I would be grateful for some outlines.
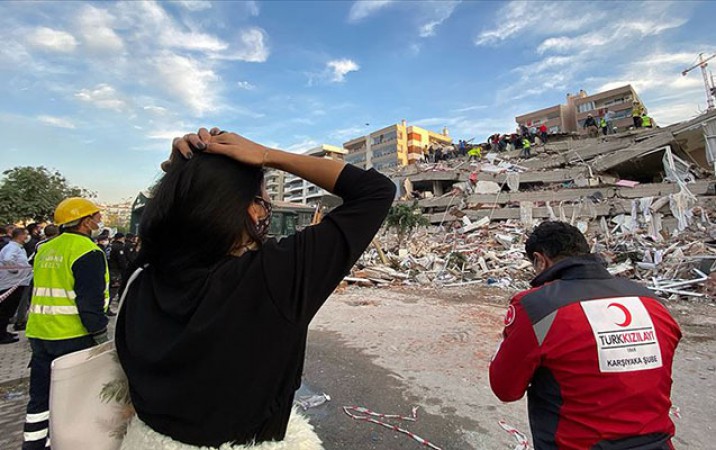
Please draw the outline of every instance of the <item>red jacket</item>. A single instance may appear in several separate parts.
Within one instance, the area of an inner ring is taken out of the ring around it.
[[[496,396],[506,402],[519,400],[527,391],[530,423],[535,449],[610,449],[651,450],[672,449],[670,441],[675,428],[669,417],[672,361],[681,333],[678,325],[650,290],[629,280],[612,277],[595,256],[563,259],[536,278],[532,283],[535,288],[516,294],[511,301],[505,320],[504,339],[490,366],[490,384]]]

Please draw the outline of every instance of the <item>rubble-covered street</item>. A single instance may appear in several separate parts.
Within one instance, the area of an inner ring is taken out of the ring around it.
[[[315,391],[330,394],[331,402],[309,410],[327,449],[416,449],[421,447],[406,436],[369,423],[351,421],[342,411],[342,405],[359,405],[387,414],[407,414],[412,406],[420,406],[418,421],[401,423],[409,430],[445,449],[514,449],[518,442],[497,424],[500,419],[529,435],[525,401],[503,405],[490,391],[487,370],[489,360],[497,344],[509,291],[497,288],[465,286],[456,288],[350,288],[333,295],[315,319],[311,330],[304,381]],[[674,366],[673,402],[679,409],[681,418],[674,418],[677,428],[675,444],[680,449],[708,449],[716,418],[710,393],[716,391],[716,307],[712,304],[675,301],[668,304],[683,329],[684,337],[678,349]]]

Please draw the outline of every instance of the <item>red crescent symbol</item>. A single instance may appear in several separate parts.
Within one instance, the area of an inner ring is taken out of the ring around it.
[[[514,305],[509,305],[507,312],[504,319],[504,325],[507,327],[511,325],[514,321],[516,317],[516,311]]]
[[[608,309],[609,308],[613,306],[618,308],[619,309],[624,313],[625,317],[624,322],[622,323],[615,322],[616,325],[622,327],[626,327],[630,325],[632,321],[632,316],[628,309],[624,306],[624,305],[616,303],[612,303],[608,305]]]

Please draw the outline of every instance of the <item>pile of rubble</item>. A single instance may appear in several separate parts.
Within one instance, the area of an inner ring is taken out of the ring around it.
[[[599,138],[577,139],[572,136],[560,136],[537,148],[536,157],[521,159],[518,151],[486,154],[480,161],[458,158],[433,164],[420,163],[406,167],[394,176],[403,188],[402,197],[405,202],[416,202],[433,226],[417,232],[402,246],[395,236],[386,232],[363,257],[347,281],[367,286],[412,283],[424,285],[455,286],[480,283],[517,289],[528,287],[532,272],[523,252],[525,235],[536,224],[547,219],[567,221],[581,229],[589,238],[594,250],[603,256],[612,273],[640,280],[663,295],[708,298],[716,293],[716,181],[714,174],[716,155],[716,112],[711,112],[686,122],[659,129],[631,131]]]

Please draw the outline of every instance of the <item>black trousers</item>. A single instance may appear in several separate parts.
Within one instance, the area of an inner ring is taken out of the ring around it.
[[[49,431],[49,404],[51,365],[52,361],[61,356],[96,345],[90,335],[78,338],[52,341],[30,338],[32,353],[30,364],[31,369],[29,394],[30,398],[27,409],[27,414],[24,429],[24,442],[21,450],[43,450],[48,447]]]
[[[21,286],[14,290],[11,295],[0,304],[0,338],[4,337],[8,334],[7,327],[11,319],[15,314],[23,294],[25,288]],[[9,290],[0,291],[0,296]]]

